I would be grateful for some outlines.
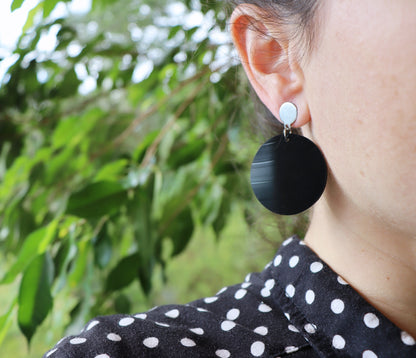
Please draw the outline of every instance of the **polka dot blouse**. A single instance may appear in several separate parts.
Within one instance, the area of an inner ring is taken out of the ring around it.
[[[79,335],[65,338],[43,356],[49,358],[73,358],[184,357],[235,357],[302,358],[311,357],[416,358],[416,342],[411,336],[397,327],[368,303],[295,236],[284,242],[274,259],[261,273],[248,275],[244,283],[224,288],[215,295],[183,305],[170,305],[157,307],[145,313],[99,317],[89,322]]]

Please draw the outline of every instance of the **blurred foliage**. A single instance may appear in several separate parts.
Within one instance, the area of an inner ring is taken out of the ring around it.
[[[218,239],[229,222],[231,213],[236,204],[251,200],[247,177],[247,167],[253,154],[244,134],[248,128],[245,118],[254,116],[248,100],[246,79],[240,73],[226,30],[225,6],[221,1],[171,0],[94,0],[89,14],[57,18],[51,15],[59,0],[42,0],[30,13],[23,33],[12,56],[15,61],[2,81],[0,92],[0,284],[4,286],[19,284],[19,289],[0,318],[0,345],[15,318],[28,342],[51,311],[55,298],[63,293],[71,296],[71,303],[64,307],[73,322],[84,322],[94,315],[126,311],[131,307],[131,299],[121,292],[136,281],[145,295],[151,293],[155,272],[163,273],[167,264],[186,249],[197,226],[210,227]],[[12,9],[20,8],[24,0],[13,0]],[[52,48],[45,49],[45,37],[54,42]]]

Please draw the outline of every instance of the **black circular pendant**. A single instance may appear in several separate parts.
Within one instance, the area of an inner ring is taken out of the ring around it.
[[[313,205],[321,196],[325,188],[327,177],[327,168],[325,160],[318,147],[311,140],[299,135],[289,134],[286,140],[284,135],[275,136],[262,145],[255,156],[251,168],[251,184],[254,192],[259,202],[272,212],[282,215],[293,215],[304,211]]]

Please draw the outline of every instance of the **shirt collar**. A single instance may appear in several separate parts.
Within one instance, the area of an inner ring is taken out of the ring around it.
[[[273,278],[275,283],[271,296],[273,304],[281,308],[294,326],[298,329],[315,350],[325,357],[361,357],[365,358],[388,357],[416,357],[416,347],[414,339],[396,326],[367,302],[350,286],[327,265],[309,248],[298,237],[294,236],[283,243],[273,261],[265,271],[266,276]]]

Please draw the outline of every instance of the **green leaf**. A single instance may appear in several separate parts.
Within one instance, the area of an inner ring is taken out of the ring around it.
[[[169,236],[173,243],[173,249],[172,256],[175,256],[181,253],[186,247],[190,241],[194,230],[194,224],[191,210],[188,206],[177,216],[173,219],[171,223],[163,233],[164,236]]]
[[[100,108],[93,108],[80,116],[76,115],[67,117],[60,120],[58,125],[53,134],[52,141],[52,148],[57,149],[63,147],[77,147],[97,125],[97,122],[103,117],[104,113]]]
[[[73,259],[74,259],[77,252],[75,243],[73,244],[72,240],[65,240],[60,246],[58,251],[54,258],[55,276],[55,280],[56,284],[54,286],[54,292],[60,291],[66,284],[67,280],[66,281],[68,268]]]
[[[124,294],[121,294],[117,296],[114,301],[114,307],[116,312],[122,314],[126,314],[130,312],[131,312],[131,302],[129,298]]]
[[[68,279],[70,287],[77,287],[84,278],[88,267],[89,267],[89,254],[91,251],[91,244],[87,237],[77,243],[77,252],[72,271],[70,274]]]
[[[74,151],[69,145],[59,153],[55,154],[48,163],[45,169],[44,177],[44,181],[46,185],[53,186],[57,182],[61,181],[62,179],[66,177],[73,167],[73,166],[77,164],[77,161],[82,160],[82,156],[80,154],[74,158]]]
[[[128,210],[133,221],[134,233],[136,239],[139,247],[138,274],[139,281],[143,290],[143,291],[147,296],[150,292],[152,287],[152,276],[155,262],[157,257],[156,248],[157,239],[154,234],[155,222],[154,224],[152,215],[153,209],[155,177],[153,174],[145,184],[135,190],[134,197],[129,203]]]
[[[38,12],[43,8],[43,3],[41,2],[31,10],[29,11],[27,19],[23,27],[22,32],[23,33],[25,33],[33,26],[35,17]]]
[[[60,0],[44,0],[43,3],[43,16],[44,18],[48,17],[55,7]]]
[[[223,174],[230,175],[234,174],[239,171],[241,171],[245,169],[242,165],[235,160],[230,159],[226,158],[228,159],[222,160],[218,163],[217,164],[214,169],[214,173],[216,176],[223,175]]]
[[[127,159],[119,159],[119,160],[112,162],[109,163],[105,165],[99,170],[94,179],[94,181],[106,181],[111,180],[109,181],[121,179],[120,178],[121,174],[125,171],[129,162]]]
[[[138,275],[141,287],[146,296],[147,294],[148,296],[151,291],[152,287],[152,276],[154,267],[155,259],[154,261],[154,256],[146,257],[141,256],[141,258],[138,270]]]
[[[50,287],[53,275],[53,264],[51,259],[47,253],[36,257],[27,268],[23,276],[19,292],[18,301],[19,305],[18,314],[18,322],[20,329],[29,343],[37,328],[43,321],[52,307],[53,301],[50,290]]]
[[[80,217],[87,218],[95,218],[113,214],[119,210],[122,205],[126,203],[127,199],[127,194],[122,185],[117,182],[104,181],[93,183],[88,185],[80,191],[71,195],[68,202],[67,209],[67,213]]]
[[[143,159],[145,155],[146,151],[151,144],[152,144],[159,134],[159,130],[149,132],[143,140],[141,140],[139,145],[136,149],[133,155],[133,159],[137,162],[140,163]]]
[[[51,97],[65,98],[68,97],[75,95],[77,93],[78,87],[81,83],[81,82],[78,78],[74,68],[71,68],[65,73],[62,80],[51,92]]]
[[[152,218],[152,206],[154,198],[153,197],[155,180],[155,176],[153,175],[147,178],[147,182],[143,185],[136,188],[133,199],[129,201],[128,210],[133,220],[135,234],[137,238],[141,250],[146,255],[153,255],[152,244],[153,225]]]
[[[177,33],[183,29],[183,26],[181,25],[177,25],[179,26],[175,26],[171,28],[169,32],[168,39],[172,39]]]
[[[168,165],[173,168],[176,168],[180,166],[188,164],[194,161],[203,154],[207,147],[206,141],[198,139],[188,143],[177,149],[173,148],[171,155],[168,158]]]
[[[94,243],[94,261],[97,266],[102,269],[106,268],[110,261],[113,254],[113,248],[111,238],[108,232],[107,224],[104,226],[99,233],[95,242]]]
[[[17,302],[16,298],[9,309],[4,315],[0,316],[0,346],[1,346],[4,339],[13,322],[13,312],[15,307],[16,307]]]
[[[55,236],[58,223],[55,219],[47,226],[39,229],[30,234],[25,241],[20,251],[17,259],[0,282],[0,284],[7,284],[13,282],[15,278],[19,273],[23,272],[26,268],[31,262],[36,255],[42,254],[48,249],[49,245]]]
[[[186,37],[188,41],[191,40],[192,37],[195,33],[197,31],[201,28],[198,27],[194,27],[190,29],[185,32]]]
[[[139,267],[140,261],[140,257],[138,253],[136,253],[122,259],[110,273],[107,278],[106,283],[106,292],[116,291],[121,289],[129,285],[137,276],[137,272]]]
[[[218,183],[216,182],[210,185],[206,185],[202,188],[199,191],[197,198],[198,199],[196,203],[197,207],[197,211],[201,218],[201,222],[205,225],[211,225],[215,221],[218,216],[222,201],[223,193],[223,188],[220,182]]]
[[[228,196],[224,196],[221,202],[221,205],[218,212],[217,216],[212,225],[213,229],[218,239],[222,231],[225,227],[227,223],[227,220],[231,211],[231,202],[229,197]]]
[[[11,5],[11,10],[12,12],[21,7],[24,1],[25,0],[14,0]]]

